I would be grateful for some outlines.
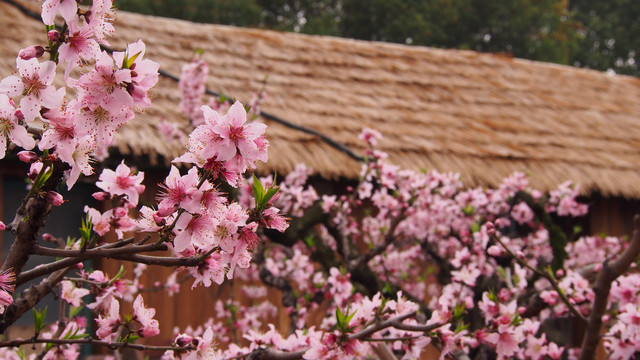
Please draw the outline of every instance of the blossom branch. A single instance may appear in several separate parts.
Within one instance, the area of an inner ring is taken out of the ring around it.
[[[33,285],[27,289],[6,308],[5,312],[0,320],[0,333],[2,333],[24,313],[35,306],[39,301],[52,291],[52,290],[63,278],[69,269],[68,267],[52,273],[49,277],[38,284]]]
[[[579,360],[590,360],[594,359],[596,347],[600,342],[601,337],[600,333],[602,325],[602,318],[606,310],[612,282],[626,271],[633,262],[637,259],[640,252],[640,215],[634,216],[634,231],[629,245],[615,261],[611,262],[605,261],[602,268],[599,273],[593,288],[595,296],[591,313],[588,320],[587,327],[580,351]]]
[[[586,325],[587,320],[574,306],[569,300],[561,289],[553,276],[551,272],[542,271],[529,265],[527,262],[520,258],[510,250],[498,236],[492,237],[503,247],[508,254],[518,262],[521,266],[525,267],[540,276],[548,280],[553,288],[557,293],[559,297],[573,315],[577,318],[582,320]]]
[[[400,223],[404,217],[404,210],[399,215],[392,220],[389,228],[382,243],[370,251],[349,262],[348,265],[349,269],[354,269],[359,267],[367,263],[376,256],[382,254],[386,249],[389,246],[394,242],[395,238],[395,230]]]
[[[45,339],[38,338],[34,339],[22,339],[7,341],[0,341],[0,347],[15,347],[28,344],[42,343],[43,344],[68,345],[73,344],[82,344],[101,345],[111,349],[120,348],[132,348],[137,350],[156,351],[187,351],[194,350],[194,347],[190,344],[182,347],[178,346],[155,346],[131,343],[123,342],[114,342],[110,343],[106,341],[103,341],[92,338],[76,339]]]

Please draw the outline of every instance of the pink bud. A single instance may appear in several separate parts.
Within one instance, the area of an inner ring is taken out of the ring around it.
[[[162,207],[158,209],[157,216],[164,217],[171,215],[171,214],[177,210],[177,206],[173,206],[175,207]],[[155,214],[154,216],[154,221],[155,219]]]
[[[31,151],[21,151],[17,153],[20,160],[26,163],[30,163],[34,162],[39,159],[38,158],[37,154],[35,152]]]
[[[178,336],[175,341],[176,345],[183,347],[188,345],[194,341],[194,340],[195,339],[190,336],[183,334],[182,334]]]
[[[164,226],[166,223],[166,219],[160,216],[156,213],[155,212],[152,216],[155,223],[159,226]]]
[[[610,319],[610,315],[608,314],[606,314],[602,316],[602,322],[605,323],[609,321]]]
[[[18,56],[22,59],[25,60],[29,60],[29,59],[41,57],[44,53],[44,51],[45,51],[43,47],[38,45],[33,45],[28,47],[21,50],[20,51]]]
[[[519,308],[517,309],[519,314],[521,314],[521,315],[525,313],[527,309],[525,308],[527,307],[522,306],[521,307],[517,307]]]
[[[122,207],[119,207],[114,209],[113,213],[115,217],[123,217],[127,215],[127,211],[126,209]]]
[[[48,233],[43,233],[42,235],[42,239],[45,241],[52,242],[56,242],[56,240],[54,236]]]
[[[6,228],[5,224],[1,221],[0,222],[0,231],[4,231]]]
[[[159,281],[155,281],[154,283],[154,287],[159,288],[162,286],[161,282]]]
[[[80,262],[80,263],[75,264],[75,268],[78,269],[83,269],[84,266],[83,263]]]
[[[563,269],[558,269],[555,274],[556,278],[560,278],[564,276],[564,274],[565,274]]]
[[[105,192],[94,192],[92,195],[93,198],[99,201],[103,201],[104,200],[109,199],[110,196],[109,193]]]
[[[595,273],[596,272],[599,272],[602,268],[603,265],[601,264],[596,264],[594,268]]]
[[[511,297],[511,293],[506,288],[502,288],[499,292],[498,295],[498,299],[502,302],[507,302],[509,301]]]
[[[59,40],[60,36],[60,35],[59,31],[55,30],[50,30],[48,33],[48,37],[49,41],[53,42],[57,42]]]
[[[487,253],[492,256],[500,256],[504,255],[504,252],[502,248],[496,245],[492,245],[487,249]]]
[[[46,198],[50,201],[51,201],[54,206],[59,206],[63,204],[64,200],[61,194],[58,193],[54,191],[48,191],[46,195]]]
[[[17,109],[14,114],[19,120],[24,120],[24,115],[20,109]]]
[[[29,179],[33,181],[35,180],[42,169],[43,165],[43,163],[41,162],[34,162],[36,163],[32,163],[28,174]]]

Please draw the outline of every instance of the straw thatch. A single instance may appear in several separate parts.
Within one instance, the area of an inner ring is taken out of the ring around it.
[[[111,45],[116,49],[123,49],[126,43],[142,38],[147,45],[147,56],[160,63],[163,70],[178,76],[182,65],[191,58],[193,48],[201,48],[211,67],[207,88],[247,101],[268,74],[266,89],[268,98],[263,111],[324,134],[360,153],[359,133],[363,127],[375,128],[385,136],[379,146],[390,155],[391,162],[413,169],[431,168],[459,172],[467,185],[495,185],[505,176],[515,171],[529,172],[533,186],[547,190],[566,180],[573,180],[582,184],[584,192],[599,191],[604,194],[640,198],[640,79],[468,51],[446,50],[212,25],[207,25],[120,12],[116,24],[117,34]],[[358,163],[317,137],[266,120],[271,145],[269,162],[261,170],[287,173],[298,163],[305,162],[326,178],[355,177],[359,171]],[[171,159],[180,149],[159,137],[156,125],[160,117],[187,123],[178,110],[179,95],[175,81],[163,77],[154,92],[154,106],[123,129],[115,144],[122,153],[149,154],[151,158]],[[44,36],[43,26],[7,3],[0,2],[4,30],[0,35],[0,76],[7,76],[14,64],[15,55],[21,47],[40,42]]]

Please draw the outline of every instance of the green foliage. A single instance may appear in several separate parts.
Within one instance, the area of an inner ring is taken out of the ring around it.
[[[45,320],[46,315],[47,311],[47,307],[45,305],[45,308],[41,311],[36,310],[38,309],[32,308],[32,310],[34,318],[34,324],[36,336],[42,331],[46,325]]]
[[[633,0],[610,0],[606,1],[592,0],[572,0],[570,4],[570,10],[573,17],[578,22],[578,46],[570,55],[569,62],[573,65],[602,70],[613,69],[618,73],[639,76],[640,72],[638,66],[640,47],[640,20],[640,2]]]
[[[279,187],[275,185],[275,176],[274,179],[274,185],[264,188],[262,184],[258,178],[254,174],[253,179],[253,183],[252,185],[254,198],[255,200],[256,209],[260,210],[265,208],[276,193],[279,189]]]
[[[351,314],[348,306],[344,314],[339,307],[336,307],[336,327],[344,334],[352,331],[356,327],[349,327],[349,324],[355,315],[355,311]]]
[[[167,0],[160,1],[149,0],[114,0],[114,6],[122,10],[167,17],[178,18],[197,22],[210,23],[215,23],[239,26],[255,27],[259,25],[262,9],[257,4],[255,0]]]
[[[114,0],[119,9],[155,15],[179,18],[193,21],[301,32],[310,34],[331,35],[367,40],[382,41],[449,48],[468,49],[484,52],[506,53],[521,58],[587,67],[602,70],[612,69],[619,73],[638,75],[637,50],[640,46],[640,21],[640,2],[629,0],[600,1],[596,0],[451,0],[166,0],[162,1],[144,0]]]

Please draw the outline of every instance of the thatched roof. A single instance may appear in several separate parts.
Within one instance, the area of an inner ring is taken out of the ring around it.
[[[467,185],[495,185],[505,176],[515,171],[529,172],[534,187],[549,189],[566,180],[581,182],[584,191],[599,191],[604,194],[640,198],[640,79],[469,51],[447,50],[202,24],[120,12],[116,24],[116,38],[111,41],[114,49],[123,49],[126,43],[142,38],[147,45],[147,56],[161,64],[161,69],[178,77],[182,65],[191,59],[193,48],[201,48],[211,68],[207,88],[247,101],[268,74],[266,89],[268,98],[262,107],[263,111],[326,135],[359,153],[361,149],[357,136],[364,127],[375,128],[385,136],[379,146],[390,155],[390,162],[413,169],[431,168],[459,172]],[[271,160],[261,169],[286,173],[298,163],[305,162],[326,178],[357,177],[360,164],[318,137],[267,120]],[[116,145],[124,153],[160,155],[169,160],[180,151],[161,139],[156,126],[159,117],[187,123],[178,110],[179,95],[176,82],[163,77],[154,93],[154,106],[123,129]],[[44,36],[42,25],[7,3],[0,2],[4,30],[0,35],[0,76],[7,76],[19,48],[41,41]]]

